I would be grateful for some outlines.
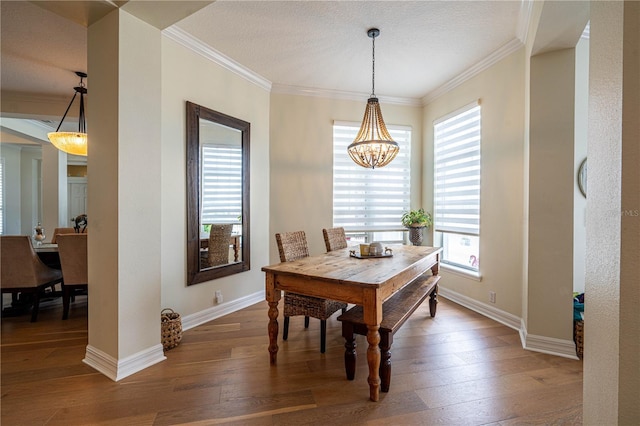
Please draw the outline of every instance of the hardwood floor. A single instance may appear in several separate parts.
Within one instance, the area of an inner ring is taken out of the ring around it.
[[[327,350],[324,355],[319,352],[319,322],[312,319],[309,330],[304,330],[302,317],[292,317],[288,342],[279,341],[278,366],[269,366],[267,327],[267,303],[263,302],[185,332],[180,346],[166,352],[167,360],[116,383],[82,363],[87,342],[86,299],[80,296],[72,306],[69,320],[61,321],[61,302],[42,305],[37,323],[29,323],[29,315],[2,319],[1,372],[1,425],[206,425],[221,424],[244,425],[360,424],[373,425],[536,425],[540,424],[573,425],[582,423],[582,362],[523,350],[517,332],[442,298],[435,318],[429,318],[428,303],[424,303],[395,335],[392,351],[392,379],[389,393],[381,393],[380,402],[370,402],[367,382],[366,339],[358,335],[358,355],[355,381],[346,381],[343,360],[344,347],[339,323],[334,315],[327,323]]]

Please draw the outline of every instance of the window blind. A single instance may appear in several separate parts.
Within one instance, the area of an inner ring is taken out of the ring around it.
[[[202,146],[201,159],[202,157],[201,182],[202,187],[201,196],[201,215],[203,224],[224,223],[238,223],[242,210],[242,147],[236,146],[207,144]]]
[[[410,172],[411,128],[404,126],[386,126],[391,136],[399,144],[400,150],[394,161],[382,168],[369,169],[356,165],[347,154],[347,147],[354,141],[361,123],[334,122],[333,131],[334,146],[333,159],[333,226],[343,227],[348,231],[381,230],[403,229],[400,222],[403,213],[410,208]]]
[[[4,235],[4,221],[5,217],[4,206],[4,158],[0,158],[0,235]]]
[[[440,232],[449,232],[470,235],[479,235],[480,213],[481,107],[477,102],[433,123],[434,125],[434,230]]]

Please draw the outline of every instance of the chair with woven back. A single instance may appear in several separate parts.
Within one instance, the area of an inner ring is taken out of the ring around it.
[[[343,227],[335,227],[337,228],[324,229],[322,230],[326,248],[327,252],[335,250],[342,249],[347,247],[347,242],[344,229]]]
[[[74,233],[72,234],[64,234],[58,235],[58,249],[63,277],[63,282],[62,286],[63,294],[63,321],[68,318],[71,298],[75,299],[75,295],[79,292],[88,292],[88,269],[87,246],[87,233]]]
[[[2,293],[11,293],[14,302],[18,302],[18,295],[32,294],[32,309],[31,322],[36,322],[38,314],[40,298],[47,287],[51,287],[62,281],[62,275],[60,271],[49,267],[41,261],[33,247],[29,236],[0,236],[1,264],[0,281]]]
[[[305,328],[308,328],[310,316],[321,320],[321,353],[325,353],[326,343],[326,320],[332,315],[339,310],[346,311],[347,303],[331,300],[285,292],[284,299],[284,317],[283,340],[287,340],[289,327],[289,318],[292,316],[305,316]],[[304,231],[293,231],[295,232],[277,233],[276,238],[281,262],[287,262],[292,261],[309,256],[308,247]]]
[[[233,228],[233,224],[211,224],[210,233],[208,243],[208,266],[216,266],[230,263],[229,262],[229,253],[230,239]]]

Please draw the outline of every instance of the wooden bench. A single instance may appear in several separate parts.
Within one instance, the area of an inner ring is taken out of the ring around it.
[[[379,329],[381,358],[379,373],[381,380],[381,389],[384,393],[389,391],[391,372],[391,354],[390,350],[395,332],[404,324],[409,317],[423,302],[429,296],[430,317],[435,317],[437,304],[437,285],[440,275],[432,275],[428,272],[422,275],[407,285],[383,303],[383,319]],[[355,378],[356,355],[356,344],[354,334],[367,335],[368,330],[363,318],[363,310],[362,306],[357,305],[337,318],[342,322],[342,334],[345,339],[345,368],[348,381]]]

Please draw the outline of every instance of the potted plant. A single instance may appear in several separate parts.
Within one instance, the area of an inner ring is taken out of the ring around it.
[[[431,226],[432,222],[432,217],[429,212],[425,212],[423,208],[416,210],[411,210],[403,214],[401,221],[403,225],[409,229],[409,239],[413,245],[421,245],[423,238],[423,229]]]

